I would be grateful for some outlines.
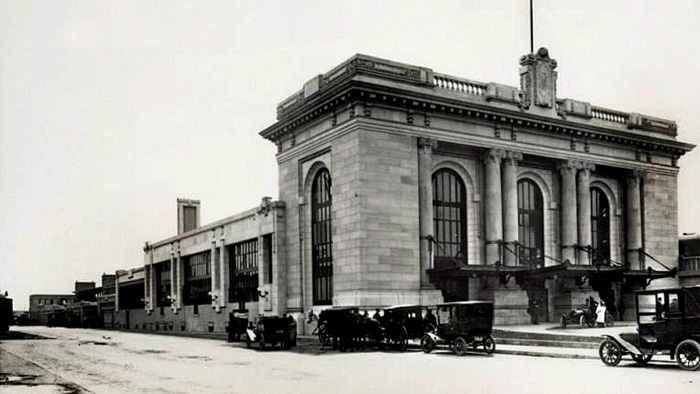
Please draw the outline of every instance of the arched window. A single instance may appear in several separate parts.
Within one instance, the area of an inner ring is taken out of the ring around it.
[[[433,195],[433,215],[434,235],[437,245],[433,246],[435,267],[453,266],[459,263],[467,264],[467,223],[466,218],[467,210],[465,185],[455,171],[443,169],[434,173],[432,177]]]
[[[528,179],[519,180],[517,185],[518,197],[518,224],[519,248],[518,252],[519,260],[519,264],[532,265],[543,265],[544,261],[544,229],[543,198],[540,188],[532,181]]]
[[[332,303],[333,285],[332,249],[331,218],[332,195],[331,190],[331,178],[327,169],[322,169],[316,175],[312,184],[311,207],[312,247],[312,265],[313,299],[314,305],[328,305]]]
[[[591,198],[591,236],[593,252],[591,258],[594,264],[609,264],[610,258],[610,208],[608,200],[603,191],[597,187],[593,187],[590,194]]]

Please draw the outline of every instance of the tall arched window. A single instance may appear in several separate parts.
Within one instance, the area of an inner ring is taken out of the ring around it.
[[[459,263],[467,264],[467,236],[466,217],[467,211],[465,186],[461,179],[453,170],[443,169],[434,173],[432,177],[433,195],[433,213],[434,235],[437,245],[433,246],[435,267],[453,266]]]
[[[327,169],[322,169],[316,174],[312,185],[311,208],[312,246],[312,265],[313,299],[314,305],[328,305],[332,303],[333,283],[331,217],[332,196],[331,189],[331,178]]]
[[[543,265],[544,261],[544,225],[543,198],[540,188],[532,181],[528,179],[519,180],[517,185],[518,195],[518,208],[519,264],[528,264]]]
[[[610,209],[608,199],[602,190],[596,187],[593,187],[590,194],[591,198],[591,235],[593,254],[591,257],[594,264],[609,264],[610,258]]]

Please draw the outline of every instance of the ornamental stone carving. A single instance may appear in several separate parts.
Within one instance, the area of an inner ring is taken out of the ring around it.
[[[546,48],[540,48],[536,54],[530,54],[523,56],[520,60],[521,89],[523,93],[523,107],[528,108],[531,103],[541,107],[551,108],[555,108],[556,96],[556,84],[557,72],[553,70],[558,66],[556,60],[550,58]]]

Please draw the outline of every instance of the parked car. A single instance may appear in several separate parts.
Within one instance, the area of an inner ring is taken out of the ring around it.
[[[598,303],[592,296],[586,299],[586,304],[579,307],[561,316],[561,324],[562,328],[566,328],[569,324],[578,324],[581,326],[595,327],[597,323],[603,324],[604,326],[609,327],[614,325],[614,317],[611,312],[607,310],[606,306],[602,303]]]
[[[390,307],[385,309],[381,322],[386,337],[385,342],[390,344],[395,348],[402,351],[406,350],[408,339],[420,339],[425,333],[434,331],[436,328],[437,318],[431,312],[425,318],[423,317],[424,311],[431,310],[427,307],[418,305],[403,305]]]
[[[647,364],[657,354],[667,354],[684,370],[700,370],[700,286],[653,290],[636,292],[637,333],[624,333],[617,335],[604,335],[599,348],[599,355],[602,362],[609,366],[615,366],[619,364],[623,356],[629,354],[636,363]]]
[[[476,348],[481,345],[485,352],[490,354],[494,352],[496,345],[492,336],[493,316],[493,303],[489,301],[466,301],[462,302],[454,302],[443,304],[437,306],[437,316],[438,324],[436,332],[426,333],[421,339],[421,349],[428,354],[438,346],[445,345],[452,348],[454,353],[461,356],[465,354],[469,347]]]
[[[252,342],[257,342],[261,349],[265,349],[268,345],[272,348],[279,346],[288,349],[297,345],[297,338],[296,323],[291,317],[269,316],[263,316],[258,321],[254,329],[247,329],[247,347],[251,347]]]

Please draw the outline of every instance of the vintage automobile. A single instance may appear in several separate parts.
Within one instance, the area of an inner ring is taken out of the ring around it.
[[[234,342],[239,340],[242,335],[246,335],[246,331],[248,328],[248,311],[246,310],[244,311],[234,311],[230,312],[229,316],[228,335],[228,342]]]
[[[629,354],[635,362],[646,365],[656,354],[667,354],[684,370],[700,370],[700,286],[663,289],[640,291],[636,293],[637,333],[624,333],[617,335],[604,335],[599,348],[599,355],[602,362],[609,366],[617,366],[624,355]]]
[[[430,308],[419,305],[404,305],[400,306],[395,306],[384,309],[384,314],[381,320],[381,324],[383,328],[384,342],[396,349],[403,351],[407,348],[408,339],[420,339],[426,332],[433,332],[436,328],[437,318],[431,313],[427,316],[432,316],[433,320],[432,322],[423,317],[423,312]]]
[[[614,326],[614,317],[610,311],[608,311],[604,304],[598,302],[592,297],[586,298],[586,304],[572,310],[568,313],[561,315],[561,324],[562,328],[566,328],[569,324],[578,324],[582,327],[587,326],[591,328],[596,326],[599,323],[607,327]]]
[[[470,347],[475,348],[481,345],[486,353],[490,354],[494,352],[496,345],[492,336],[493,314],[493,303],[489,301],[464,301],[441,304],[437,306],[437,316],[438,324],[436,332],[428,332],[421,339],[421,349],[426,353],[432,352],[437,346],[444,345],[451,347],[454,353],[461,356],[465,354]]]
[[[317,327],[315,331],[323,348],[327,346],[338,348],[342,351],[351,350],[370,344],[379,348],[383,346],[383,329],[378,322],[361,315],[358,307],[352,306],[346,307],[336,307],[324,310],[320,312],[318,320]]]
[[[262,316],[258,321],[254,329],[247,329],[247,339],[246,337],[247,347],[251,348],[251,342],[257,342],[261,349],[265,349],[268,345],[272,348],[278,345],[286,349],[296,346],[297,342],[297,336],[296,323],[291,317],[269,316]]]

